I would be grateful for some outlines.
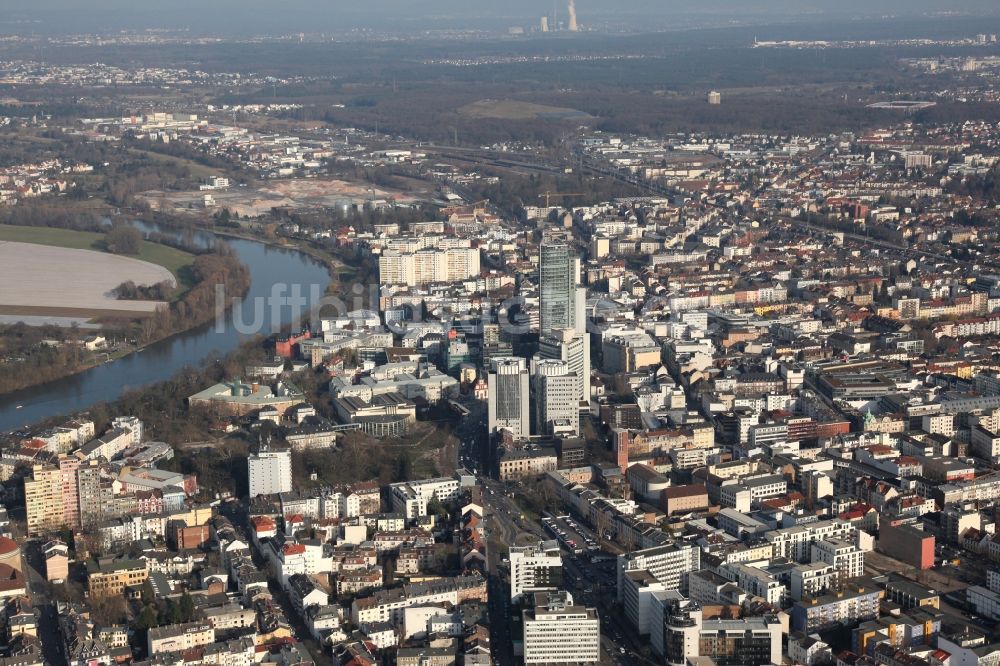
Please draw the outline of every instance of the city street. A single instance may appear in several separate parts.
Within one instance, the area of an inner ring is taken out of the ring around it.
[[[553,539],[541,526],[522,519],[521,510],[513,499],[504,494],[504,483],[482,478],[487,524],[492,533],[489,546],[491,626],[499,631],[493,635],[494,656],[498,664],[512,663],[507,661],[510,645],[509,626],[510,608],[508,600],[509,586],[496,572],[500,571],[499,562],[505,555],[496,551],[514,545],[524,545],[533,541]],[[628,641],[624,624],[613,608],[616,580],[614,559],[592,564],[588,555],[575,556],[563,547],[564,582],[578,604],[597,608],[601,619],[602,663],[618,666],[631,666],[654,663],[638,655],[639,640]],[[499,621],[504,625],[503,629],[496,625]],[[495,598],[495,593],[499,593],[501,601]]]
[[[38,635],[44,657],[47,663],[52,665],[64,663],[63,643],[58,624],[58,616],[49,592],[49,585],[44,575],[44,560],[41,552],[42,542],[37,540],[23,541],[22,550],[26,583],[32,603],[39,613]]]

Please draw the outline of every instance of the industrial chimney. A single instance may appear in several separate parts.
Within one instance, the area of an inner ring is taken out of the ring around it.
[[[578,32],[578,27],[576,11],[575,0],[568,0],[568,30],[572,32]]]

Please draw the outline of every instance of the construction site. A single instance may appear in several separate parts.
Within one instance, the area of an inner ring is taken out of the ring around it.
[[[395,205],[409,206],[432,200],[432,192],[407,192],[360,183],[355,183],[334,179],[311,179],[301,178],[269,181],[257,187],[236,187],[208,192],[204,191],[171,192],[161,191],[149,191],[136,196],[153,210],[192,216],[210,215],[226,210],[232,215],[244,218],[258,218],[269,214],[276,209],[336,209],[344,212],[365,207],[378,208]]]

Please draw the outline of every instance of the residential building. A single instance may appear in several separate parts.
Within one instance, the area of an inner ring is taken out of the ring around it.
[[[873,580],[862,578],[847,582],[837,592],[811,598],[806,598],[793,604],[790,614],[792,631],[799,631],[810,633],[839,624],[849,624],[877,618],[879,613],[879,604],[885,593]]]
[[[400,285],[410,287],[415,287],[433,283],[451,283],[478,276],[480,272],[480,252],[478,248],[464,247],[455,247],[443,249],[425,249],[414,252],[403,252],[388,250],[379,257],[379,280],[382,285]]]
[[[271,495],[290,492],[293,486],[291,463],[291,450],[262,447],[248,457],[248,468],[249,490],[250,497],[256,497],[260,495]]]
[[[155,627],[148,630],[147,639],[147,654],[154,655],[172,652],[178,652],[214,643],[215,639],[215,630],[210,623],[191,622],[184,624],[178,624]]]
[[[864,575],[864,552],[854,544],[840,539],[828,539],[812,544],[812,563],[821,562],[831,565],[836,571],[840,580],[845,581]]]
[[[502,481],[511,481],[530,476],[536,476],[558,469],[558,457],[550,450],[524,449],[522,450],[506,450],[502,452],[498,465],[498,478]]]

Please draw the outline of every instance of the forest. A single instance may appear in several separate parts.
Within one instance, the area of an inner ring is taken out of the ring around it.
[[[68,329],[51,326],[30,326],[20,323],[11,325],[0,326],[0,394],[17,390],[26,386],[58,379],[93,360],[93,356],[83,347],[84,335],[78,327]]]
[[[250,271],[223,243],[214,253],[197,256],[191,268],[191,274],[195,283],[180,299],[157,309],[152,316],[141,320],[133,327],[139,344],[144,345],[212,320],[216,313],[216,297],[218,286],[230,298],[242,296],[250,286]]]
[[[170,299],[175,290],[173,284],[168,281],[164,281],[151,285],[136,285],[133,281],[129,280],[122,283],[117,287],[113,291],[115,298],[122,300],[140,300],[165,301]]]
[[[898,118],[893,112],[865,108],[868,102],[925,95],[966,83],[952,74],[938,74],[930,85],[900,64],[902,58],[979,55],[975,47],[893,46],[815,49],[754,49],[753,41],[767,34],[788,39],[790,27],[749,29],[745,27],[628,35],[591,34],[585,39],[482,39],[441,43],[425,40],[374,43],[361,50],[350,42],[162,45],[139,55],[134,48],[118,45],[86,52],[87,58],[128,66],[137,60],[174,67],[196,58],[205,71],[250,71],[283,79],[269,86],[219,90],[196,90],[190,99],[217,105],[286,102],[302,106],[278,114],[285,119],[359,128],[443,144],[484,145],[507,141],[555,147],[582,123],[603,131],[644,134],[702,131],[724,132],[755,131],[818,133],[864,128]],[[126,146],[128,159],[119,165],[112,159],[104,195],[117,206],[129,203],[134,192],[191,184],[191,166],[224,170],[239,183],[253,177],[239,167],[179,142],[164,144],[126,137],[121,146],[91,145],[53,131],[45,139],[76,142],[83,161],[103,165],[101,155]],[[576,109],[594,118],[481,118],[463,114],[461,108],[476,101],[508,99]],[[1000,109],[994,104],[948,101],[946,96],[919,116],[931,122],[974,119],[1000,121]],[[105,107],[116,102],[118,115],[142,111],[143,95],[114,97],[108,90],[94,89],[85,97],[88,115],[115,115]],[[968,23],[955,19],[898,25],[895,34],[958,34]],[[891,38],[894,29],[888,25],[823,26],[820,36],[870,34]],[[22,97],[61,111],[73,103],[48,89],[20,90]],[[13,136],[6,159],[19,161],[36,150]],[[63,45],[47,55],[55,63],[84,57],[78,49]],[[709,108],[704,97],[709,89],[722,90],[723,104]],[[810,35],[810,29],[801,26],[793,32]]]

